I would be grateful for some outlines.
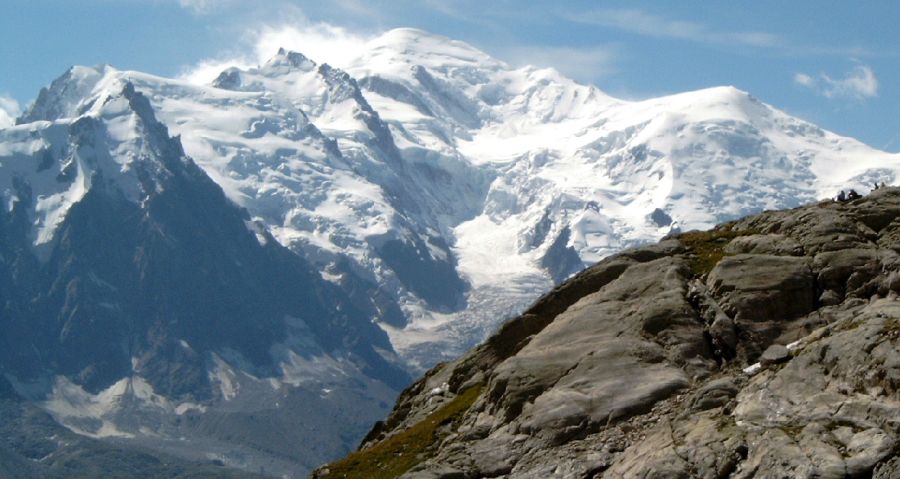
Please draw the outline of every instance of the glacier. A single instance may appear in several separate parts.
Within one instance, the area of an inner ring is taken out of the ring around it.
[[[86,113],[126,81],[148,95],[161,121],[182,138],[186,151],[225,191],[229,198],[245,208],[283,244],[319,265],[324,279],[338,283],[347,268],[367,279],[385,306],[381,322],[399,353],[417,370],[464,351],[551,286],[577,270],[623,248],[658,239],[674,230],[701,229],[760,210],[791,207],[834,195],[841,189],[868,190],[873,182],[896,182],[900,158],[826,131],[780,111],[733,87],[719,87],[640,101],[617,100],[593,86],[577,84],[552,69],[514,68],[464,43],[413,29],[394,29],[377,38],[340,69],[282,50],[258,68],[229,68],[208,86],[110,68],[75,67],[49,88],[19,122],[56,120]]]
[[[637,101],[617,99],[592,86],[580,84],[549,68],[513,67],[467,44],[418,30],[394,29],[369,42],[354,59],[333,66],[284,49],[256,68],[226,68],[212,83],[200,84],[107,66],[73,67],[43,91],[12,127],[0,130],[0,190],[7,213],[24,198],[21,185],[27,184],[34,202],[29,237],[37,256],[45,259],[67,214],[95,184],[97,171],[130,202],[141,202],[147,186],[140,173],[151,153],[133,114],[123,114],[121,90],[131,88],[145,96],[155,116],[183,146],[185,154],[248,215],[244,224],[262,246],[272,239],[314,265],[322,281],[343,290],[389,336],[391,352],[381,345],[378,353],[415,373],[469,349],[555,284],[613,252],[659,239],[672,232],[699,229],[766,209],[787,208],[836,195],[841,188],[867,192],[873,183],[896,183],[900,174],[900,154],[885,153],[791,116],[733,87],[725,86]],[[328,378],[341,374],[367,378],[364,396],[387,398],[390,388],[370,378],[362,368],[328,352],[311,361],[286,339],[272,347],[279,370],[266,379],[224,352],[210,360],[210,380],[219,385],[223,403],[240,401],[241,383],[251,397],[274,401],[285,386],[308,385],[307,393],[325,397],[341,385]],[[48,405],[62,422],[88,414],[71,408],[71,397],[90,406],[109,431],[117,432],[112,399],[143,379],[128,377],[91,397],[66,380],[56,379]],[[108,152],[66,147],[68,129],[80,121],[104,124]],[[179,406],[143,386],[140,398],[157,401],[152,409],[169,415]],[[32,158],[47,154],[47,168],[34,168]],[[61,156],[61,168],[48,167]]]

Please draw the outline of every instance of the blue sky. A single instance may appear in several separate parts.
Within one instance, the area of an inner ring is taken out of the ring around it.
[[[279,44],[305,53],[318,61],[336,63],[357,44],[390,28],[408,25],[466,41],[509,63],[552,66],[581,82],[591,83],[617,97],[638,99],[719,85],[734,85],[775,106],[838,133],[858,138],[877,148],[900,152],[900,3],[892,0],[859,2],[813,1],[694,2],[646,2],[462,0],[341,0],[319,1],[281,0],[0,0],[0,125],[6,111],[13,115],[33,100],[39,90],[72,65],[108,63],[120,69],[133,69],[165,76],[204,75],[230,62],[251,64],[274,53]]]

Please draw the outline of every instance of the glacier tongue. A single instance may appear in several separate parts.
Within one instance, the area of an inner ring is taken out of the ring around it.
[[[840,189],[867,191],[873,182],[895,183],[900,173],[900,155],[884,153],[792,117],[732,87],[720,87],[640,101],[624,101],[568,79],[551,69],[514,68],[464,43],[412,29],[396,29],[370,42],[357,58],[336,68],[284,49],[255,69],[228,68],[209,86],[106,68],[75,67],[45,90],[19,123],[73,117],[97,110],[115,86],[129,81],[148,97],[160,120],[180,137],[187,153],[221,186],[231,200],[246,208],[278,241],[318,265],[324,279],[356,292],[357,300],[374,302],[395,348],[416,369],[464,351],[567,274],[623,248],[658,239],[672,231],[701,228],[764,209],[789,207],[833,195]],[[77,191],[67,190],[63,199],[45,196],[45,208],[77,200]],[[110,132],[128,131],[109,117]],[[8,180],[5,201],[15,200]],[[128,157],[127,141],[120,154]]]
[[[721,87],[635,102],[617,100],[590,86],[580,85],[549,69],[512,68],[463,43],[404,28],[383,35],[345,69],[359,79],[369,103],[391,127],[405,157],[415,160],[423,150],[461,158],[492,180],[475,216],[449,224],[460,273],[471,285],[466,309],[452,314],[436,314],[426,308],[406,308],[413,321],[403,330],[389,330],[395,345],[409,356],[422,360],[437,349],[425,347],[429,341],[447,342],[443,350],[450,356],[472,344],[562,276],[623,248],[655,240],[673,231],[710,227],[716,223],[766,209],[790,207],[833,195],[840,189],[868,190],[875,181],[895,182],[900,171],[900,155],[883,153],[789,116],[732,87]]]

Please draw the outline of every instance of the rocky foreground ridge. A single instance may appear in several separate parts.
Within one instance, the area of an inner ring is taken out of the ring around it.
[[[437,366],[403,393],[391,415],[373,429],[356,454],[316,471],[315,477],[512,478],[597,478],[900,477],[900,253],[900,188],[883,188],[850,202],[825,201],[796,209],[767,212],[722,225],[708,232],[690,232],[607,258],[562,284],[461,359]]]

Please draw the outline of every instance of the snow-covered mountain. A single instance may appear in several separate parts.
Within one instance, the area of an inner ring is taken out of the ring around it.
[[[220,329],[215,314],[181,329],[163,321],[152,322],[166,334],[146,360],[180,355],[192,358],[192,374],[213,386],[211,397],[198,397],[196,385],[168,390],[161,368],[124,353],[133,366],[114,358],[92,357],[65,371],[51,360],[37,363],[51,373],[46,406],[64,424],[87,433],[139,437],[165,450],[176,449],[165,439],[188,433],[211,454],[246,468],[278,462],[277,471],[333,456],[354,445],[366,423],[381,414],[403,381],[395,354],[413,371],[466,350],[553,285],[574,272],[620,249],[657,239],[674,230],[702,228],[760,210],[795,206],[851,188],[866,192],[873,182],[895,183],[900,175],[900,155],[878,151],[794,118],[732,87],[721,87],[635,102],[615,99],[595,88],[568,80],[552,69],[514,68],[466,44],[416,30],[398,28],[374,40],[341,70],[283,49],[258,68],[225,70],[211,84],[202,85],[109,67],[74,67],[43,91],[14,127],[0,131],[0,184],[4,265],[21,264],[0,280],[0,295],[31,297],[53,296],[43,291],[23,291],[30,275],[47,277],[47,291],[78,289],[58,276],[62,246],[88,241],[90,226],[118,222],[102,214],[151,218],[123,233],[150,263],[161,260],[139,232],[159,230],[158,240],[186,259],[201,252],[212,272],[186,281],[225,282],[228,287],[202,289],[204,304],[240,290],[242,299],[263,311],[217,309],[234,327]],[[222,438],[247,425],[244,416],[266,404],[264,417],[285,418],[289,413],[272,413],[290,396],[296,423],[314,424],[297,437],[321,437],[330,426],[315,422],[330,414],[341,425],[327,432],[331,445],[297,458],[267,442],[253,450]],[[99,274],[89,261],[104,261],[96,251],[75,276],[98,287],[79,310],[115,311],[132,272]],[[196,410],[206,425],[142,432],[146,424],[122,417],[124,397],[136,398],[158,418]],[[116,199],[103,202],[104,213],[80,213],[85,232],[70,227],[95,191]],[[47,330],[92,336],[93,312],[81,324],[64,322]],[[200,201],[187,193],[200,185],[218,185],[224,198]],[[41,371],[12,368],[19,390],[36,389],[17,376],[40,377]],[[154,337],[154,328],[141,324],[115,338]],[[164,314],[144,304],[112,318]],[[241,228],[209,232],[219,214]],[[159,216],[157,196],[173,211],[184,208],[181,218]],[[105,373],[83,373],[90,365],[110,363]],[[12,317],[29,308],[24,301],[5,313]],[[23,362],[27,355],[7,359],[4,369]],[[286,261],[291,265],[274,277],[270,271]],[[173,220],[178,226],[174,237],[165,231]],[[8,329],[27,339],[27,328]],[[172,186],[179,175],[195,179]],[[181,295],[172,308],[191,303]],[[241,329],[250,318],[261,327]],[[133,248],[118,259],[132,261]],[[193,227],[200,239],[189,243]]]
[[[0,214],[0,372],[20,396],[44,407],[62,424],[83,435],[150,447],[157,451],[282,475],[306,470],[347,449],[383,412],[409,376],[399,365],[386,334],[370,320],[378,311],[357,304],[344,291],[323,279],[317,269],[282,245],[260,224],[226,198],[224,192],[184,152],[181,145],[156,118],[148,98],[128,82],[111,88],[82,114],[48,121],[36,120],[0,131],[0,186],[5,196]]]

